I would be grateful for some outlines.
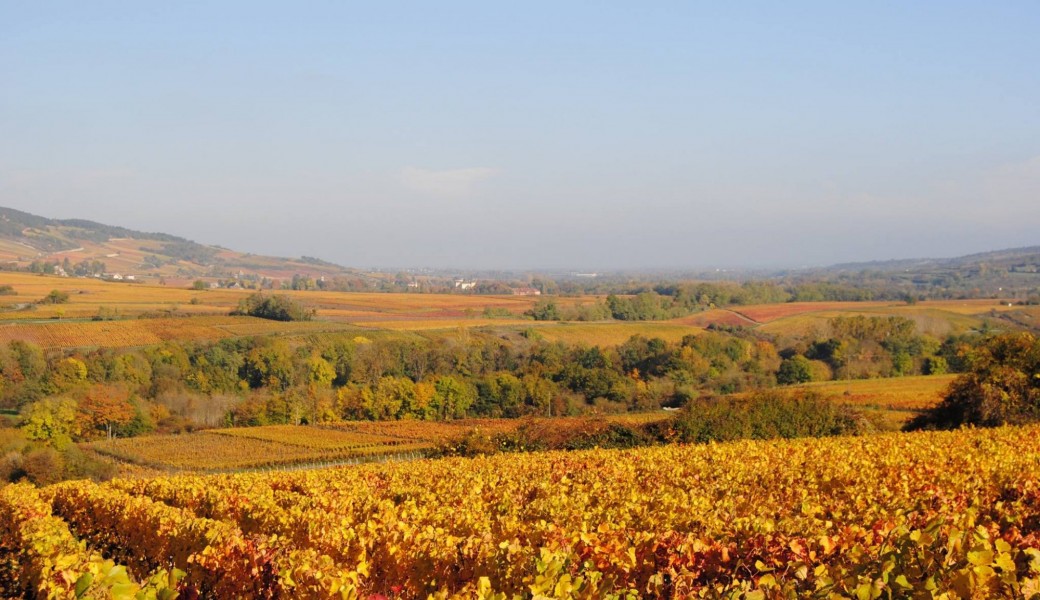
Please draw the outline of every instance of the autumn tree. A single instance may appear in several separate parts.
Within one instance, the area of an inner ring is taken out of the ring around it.
[[[87,389],[80,399],[77,408],[77,420],[84,435],[89,437],[90,433],[104,433],[108,438],[112,438],[117,427],[129,425],[135,417],[135,410],[130,398],[130,393],[125,387],[112,385],[94,385]]]
[[[21,427],[27,439],[46,443],[60,449],[68,446],[79,433],[79,421],[77,417],[77,404],[74,400],[67,398],[47,398],[35,402],[27,406],[23,413]]]

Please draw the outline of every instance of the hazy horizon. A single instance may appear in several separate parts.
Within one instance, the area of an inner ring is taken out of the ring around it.
[[[892,259],[949,257],[1040,243],[1040,79],[1035,74],[1040,6],[1035,3],[802,4],[726,6],[528,3],[517,7],[469,3],[349,5],[313,2],[287,9],[274,3],[223,3],[204,6],[58,2],[0,7],[0,205],[52,218],[83,218],[261,254],[317,257],[352,267],[448,267],[474,269],[604,269],[789,268]]]

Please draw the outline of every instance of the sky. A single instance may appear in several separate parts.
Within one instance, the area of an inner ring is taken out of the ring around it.
[[[0,0],[0,205],[55,218],[84,218],[262,254],[319,257],[352,267],[534,268],[605,269],[804,266],[915,257],[942,257],[1040,243],[1040,2],[1018,2],[511,2],[65,2]]]

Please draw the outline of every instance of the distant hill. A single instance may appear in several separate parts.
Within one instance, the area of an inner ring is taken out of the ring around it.
[[[314,278],[327,277],[368,277],[355,270],[313,257],[283,258],[242,253],[217,246],[204,245],[181,237],[164,233],[145,232],[79,219],[52,219],[0,206],[0,264],[12,268],[41,268],[56,264],[79,274],[131,277],[136,280],[162,278],[167,280],[224,279],[239,277],[285,280],[297,276]]]
[[[81,219],[52,219],[0,206],[0,268],[15,269],[64,268],[69,274],[140,280],[163,280],[172,285],[188,284],[198,279],[232,285],[238,280],[249,287],[266,278],[279,285],[303,278],[312,284],[325,277],[322,287],[347,291],[356,290],[409,291],[422,285],[425,291],[457,291],[459,278],[528,286],[529,273],[412,270],[408,272],[380,273],[348,268],[315,257],[285,258],[250,254],[199,243],[168,233],[143,232]],[[550,272],[549,279],[578,281],[586,285],[585,292],[613,293],[633,287],[633,283],[684,280],[764,280],[794,284],[812,283],[924,298],[1002,298],[1040,301],[1040,245],[981,253],[952,258],[912,259],[839,264],[827,267],[773,271],[657,272],[625,273],[585,279]],[[485,287],[484,293],[509,293],[509,286]]]
[[[958,298],[962,297],[991,298],[1036,302],[1040,300],[1040,245],[979,253],[951,258],[913,259],[840,264],[827,267],[789,272],[783,274],[796,281],[844,284],[862,288],[900,290],[911,296],[934,298]]]
[[[1035,273],[1040,269],[1040,246],[1025,247],[991,251],[951,258],[911,259],[839,264],[824,268],[828,271],[879,271],[884,272],[914,270],[965,270],[975,268],[986,268]]]

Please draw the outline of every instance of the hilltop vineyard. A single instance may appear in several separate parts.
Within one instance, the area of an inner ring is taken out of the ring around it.
[[[4,595],[96,596],[213,597],[453,597],[724,597],[731,598],[1032,597],[1040,590],[1040,427],[825,439],[661,447],[628,451],[549,452],[474,459],[425,460],[328,470],[124,480],[107,483],[68,482],[37,490],[23,484],[0,490],[0,571]]]

